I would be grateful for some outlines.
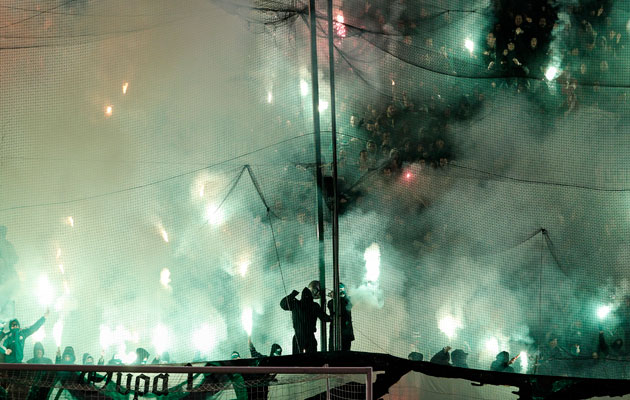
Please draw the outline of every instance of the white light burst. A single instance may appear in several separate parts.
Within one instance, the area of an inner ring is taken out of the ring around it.
[[[164,288],[169,289],[170,289],[171,278],[170,277],[171,274],[169,269],[167,268],[163,268],[160,274],[160,283]]]
[[[462,325],[460,321],[456,319],[451,316],[446,316],[439,321],[438,326],[441,332],[442,332],[450,339],[455,338],[457,328],[458,330]]]
[[[375,282],[379,279],[380,273],[380,249],[377,243],[373,243],[364,251],[364,256],[366,272],[366,280],[370,282]]]
[[[241,318],[242,325],[248,336],[251,336],[253,327],[253,315],[251,307],[247,307],[243,310]]]
[[[473,41],[471,39],[467,38],[465,39],[465,43],[464,45],[467,50],[471,53],[475,52],[474,51],[475,45]]]

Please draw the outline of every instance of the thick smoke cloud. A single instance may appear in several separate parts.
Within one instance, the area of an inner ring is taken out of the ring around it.
[[[310,84],[308,33],[300,6],[293,10],[298,16],[265,30],[244,22],[242,12],[201,2],[189,4],[171,19],[174,3],[134,5],[119,4],[121,17],[86,17],[104,12],[88,2],[72,21],[67,14],[76,12],[62,7],[23,26],[14,44],[43,45],[47,47],[3,51],[0,86],[5,95],[2,105],[0,220],[18,253],[19,293],[14,296],[16,314],[26,326],[44,313],[37,287],[43,273],[64,302],[47,323],[44,342],[49,354],[54,348],[52,325],[64,320],[62,344],[98,354],[100,327],[124,326],[130,333],[126,351],[142,346],[154,353],[152,331],[158,322],[170,329],[171,359],[185,362],[195,357],[194,333],[205,324],[211,327],[201,358],[226,359],[233,349],[247,355],[247,336],[241,324],[241,313],[247,306],[253,309],[253,341],[263,354],[276,341],[288,352],[292,333],[289,314],[279,309],[280,298],[318,277],[311,95],[300,93],[300,79]],[[580,74],[581,60],[602,69],[584,55],[570,56],[571,31],[553,33],[550,45],[563,72],[554,82],[545,81],[540,69],[529,78],[529,87],[492,75],[477,80],[459,77],[452,72],[470,61],[473,72],[487,69],[482,56],[472,57],[462,43],[469,36],[483,42],[494,20],[491,4],[479,2],[476,13],[445,13],[439,8],[466,10],[468,5],[419,3],[390,7],[388,2],[373,2],[369,11],[347,2],[342,9],[348,23],[370,32],[384,26],[384,35],[369,34],[337,39],[337,95],[340,147],[346,151],[348,167],[340,172],[348,185],[361,180],[340,220],[341,279],[354,301],[355,349],[405,356],[416,349],[429,356],[447,344],[470,352],[470,366],[486,368],[496,355],[486,342],[494,340],[502,350],[534,352],[550,333],[561,334],[578,319],[595,331],[595,308],[601,303],[619,304],[629,292],[622,266],[627,262],[627,193],[604,190],[627,189],[625,173],[627,96],[623,88],[596,86],[590,73]],[[381,171],[358,172],[358,152],[369,138],[364,128],[350,127],[350,115],[364,116],[369,105],[383,113],[392,101],[401,112],[404,94],[420,113],[409,121],[414,136],[435,130],[453,152],[445,167],[409,158],[400,173],[386,178]],[[375,242],[379,247],[381,264],[377,287],[366,282],[365,250]],[[320,37],[321,91],[323,101],[330,101],[325,40]],[[627,37],[621,4],[606,5],[611,28]],[[396,22],[424,8],[424,29],[409,33]],[[425,60],[400,57],[406,37],[432,55]],[[324,162],[331,161],[329,131],[330,110],[322,110]],[[42,37],[40,24],[49,24],[62,38],[27,40],[29,29]],[[449,316],[460,322],[451,339],[438,328],[440,320]],[[326,262],[331,266],[330,211],[326,207]],[[628,48],[618,47],[608,70],[627,58]],[[558,4],[559,15],[575,24],[566,4]],[[169,289],[159,283],[162,269],[170,270]],[[262,191],[258,193],[248,172],[241,173],[247,163]],[[555,245],[553,255],[541,232],[543,227]],[[73,34],[87,32],[99,37],[75,39]],[[457,113],[464,97],[471,109]],[[5,19],[19,22],[18,9]],[[452,64],[436,58],[443,50]],[[328,268],[326,286],[330,288],[332,271]],[[606,324],[614,331],[613,316]]]

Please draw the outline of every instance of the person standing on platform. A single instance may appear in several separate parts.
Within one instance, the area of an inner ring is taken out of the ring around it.
[[[341,331],[341,351],[350,351],[352,342],[355,339],[353,330],[351,310],[352,304],[346,292],[344,284],[340,282],[339,287],[339,303]],[[333,317],[329,332],[330,333],[329,342],[330,343],[329,350],[333,350],[334,339],[333,334],[335,327],[336,318]],[[334,315],[334,300],[332,299],[328,301],[327,307],[332,318]],[[332,291],[330,295],[332,296]]]
[[[309,286],[304,288],[300,300],[296,298],[299,293],[296,289],[290,294],[281,300],[280,305],[283,310],[292,312],[292,322],[295,333],[293,337],[292,346],[293,354],[308,353],[312,353],[317,352],[317,341],[315,337],[317,319],[327,322],[331,322],[330,318],[325,312],[314,300],[320,298],[320,288],[319,281],[312,281]]]

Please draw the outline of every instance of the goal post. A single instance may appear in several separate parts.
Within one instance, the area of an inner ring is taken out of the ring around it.
[[[0,398],[15,399],[134,399],[155,398],[162,399],[203,398],[248,399],[372,399],[372,367],[314,367],[226,366],[138,365],[129,366],[117,365],[56,365],[34,364],[0,364]]]

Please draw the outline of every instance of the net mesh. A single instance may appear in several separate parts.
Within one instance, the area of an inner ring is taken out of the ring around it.
[[[105,361],[134,362],[137,347],[178,362],[228,358],[234,349],[246,357],[248,336],[265,355],[274,342],[290,353],[293,333],[290,314],[279,307],[281,298],[319,278],[320,253],[326,266],[325,288],[332,287],[332,111],[337,118],[340,230],[340,274],[352,306],[352,349],[405,356],[414,350],[429,359],[447,346],[464,351],[469,367],[489,369],[502,350],[521,357],[509,365],[517,371],[580,376],[623,377],[630,347],[630,290],[627,274],[628,196],[627,150],[630,11],[626,2],[577,0],[515,2],[510,0],[334,1],[333,71],[329,64],[325,2],[317,2],[317,34],[325,233],[317,237],[317,192],[310,59],[308,4],[296,1],[58,1],[0,1],[0,115],[0,224],[8,228],[0,243],[2,321],[18,317],[24,329],[33,325],[48,307],[51,315],[27,340],[22,361],[30,360],[33,343],[41,342],[48,355],[71,346],[78,363],[84,353],[105,352]],[[336,109],[331,110],[330,73],[335,77]]]
[[[365,375],[331,375],[318,373],[306,374],[263,373],[255,374],[225,373],[179,373],[169,372],[166,365],[163,373],[91,372],[17,370],[4,370],[0,377],[0,389],[4,398],[11,399],[40,398],[60,399],[155,398],[175,399],[187,396],[215,396],[214,398],[258,399],[318,399],[322,398],[345,399],[366,399]]]

